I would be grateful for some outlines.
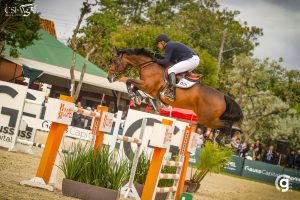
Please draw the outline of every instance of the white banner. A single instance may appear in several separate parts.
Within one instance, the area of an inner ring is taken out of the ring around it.
[[[18,133],[17,127],[19,126],[21,118],[21,113],[23,109],[24,101],[26,97],[27,91],[27,87],[25,86],[10,83],[6,82],[0,81],[0,135],[0,146],[7,148],[12,148],[12,144],[14,144]]]
[[[20,125],[18,137],[23,140],[28,140],[26,141],[34,142],[36,132],[36,128],[31,128],[34,126],[27,126],[27,124],[22,120]],[[22,118],[27,117],[39,119],[41,114],[41,112],[43,107],[40,105],[29,103],[25,103]],[[28,89],[27,93],[26,98],[27,99],[35,101],[44,102],[45,97],[45,93],[41,91],[36,90]],[[16,143],[15,148],[21,151],[30,153],[31,151],[31,146],[25,145],[20,143]]]
[[[100,122],[99,131],[103,132],[110,133],[112,128],[113,123],[114,115],[113,113],[109,113],[109,112],[102,111],[102,114]]]
[[[77,139],[88,141],[92,141],[92,137],[93,137],[91,130],[84,129],[75,127],[69,126],[65,134],[65,136]]]
[[[153,134],[153,129],[154,123],[161,123],[162,119],[166,119],[171,120],[173,121],[174,131],[172,136],[170,145],[170,149],[169,149],[171,152],[179,149],[181,145],[183,133],[188,123],[177,121],[175,119],[163,116],[153,114],[134,110],[129,109],[128,112],[123,133],[125,136],[138,138],[140,133],[140,130],[143,118],[147,118],[147,125],[145,129],[144,135],[142,143],[142,148],[145,149],[149,149],[150,152],[152,150],[146,147],[151,147],[150,142],[150,138],[156,137],[157,136]],[[130,143],[124,143],[122,142],[120,146],[121,151],[124,147],[124,150],[127,156],[132,153],[136,147],[136,144]],[[161,133],[164,134],[166,133]]]
[[[75,107],[75,104],[73,103],[57,99],[51,98],[48,99],[47,107],[45,115],[45,120],[49,120],[50,121],[68,125],[71,125],[71,123]]]
[[[48,131],[50,130],[51,124],[52,122],[49,121],[36,118],[34,118],[26,116],[22,116],[22,121],[23,119],[24,123],[26,123],[28,127],[30,127],[40,130],[49,132]]]

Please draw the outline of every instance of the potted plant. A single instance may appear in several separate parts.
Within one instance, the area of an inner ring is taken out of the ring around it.
[[[219,146],[217,143],[206,142],[202,149],[201,148],[200,158],[199,156],[200,163],[195,172],[193,174],[193,169],[192,172],[191,178],[190,180],[185,182],[187,192],[194,193],[199,189],[201,181],[202,181],[207,174],[208,172],[212,172],[219,173],[226,165],[232,158],[233,152],[231,148]]]
[[[60,167],[66,177],[63,180],[62,187],[62,191],[65,196],[69,196],[82,199],[86,199],[91,200],[96,199],[100,200],[113,199],[119,199],[119,190],[126,179],[128,175],[129,167],[128,161],[123,159],[116,159],[109,153],[108,148],[104,147],[100,150],[96,150],[89,148],[84,147],[80,143],[71,147],[71,152],[73,153],[66,154],[62,156],[62,166]]]

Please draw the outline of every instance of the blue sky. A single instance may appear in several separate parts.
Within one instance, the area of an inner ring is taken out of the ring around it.
[[[237,19],[242,22],[247,21],[248,25],[263,28],[264,35],[259,39],[260,45],[254,50],[254,56],[260,58],[269,57],[276,60],[282,56],[284,60],[283,65],[290,69],[300,69],[299,53],[300,51],[300,0],[218,0],[218,1],[222,8],[227,8],[231,10],[238,10],[241,12]],[[71,36],[72,32],[76,25],[80,12],[80,8],[82,4],[82,0],[37,0],[35,2],[37,11],[41,12],[41,16],[54,21],[59,41],[60,40],[64,42]]]

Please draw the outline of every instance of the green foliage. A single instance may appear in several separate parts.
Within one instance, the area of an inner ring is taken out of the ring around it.
[[[218,87],[219,85],[219,80],[218,76],[219,72],[219,68],[217,64],[216,59],[212,56],[205,50],[203,51],[201,51],[200,56],[201,60],[200,61],[200,66],[194,70],[195,72],[203,74],[204,76],[202,79],[203,84],[205,84],[210,85],[214,87]]]
[[[15,15],[10,16],[6,15],[5,11],[6,7],[16,7],[19,9],[20,5],[30,4],[34,3],[34,0],[20,0],[16,1],[8,0],[2,0],[0,3],[0,57],[5,49],[5,45],[10,45],[10,50],[9,54],[13,56],[18,56],[18,48],[24,48],[30,45],[32,45],[34,40],[39,39],[38,31],[40,27],[39,26],[39,13],[32,13],[28,16],[13,16]]]
[[[226,27],[228,30],[223,57],[224,63],[230,63],[234,54],[243,53],[249,54],[257,44],[256,40],[262,33],[261,29],[254,27],[248,27],[247,24],[241,24],[234,18],[240,13],[236,11],[221,10],[218,4],[215,0],[211,1],[195,1],[187,0],[165,1],[149,1],[145,0],[139,1],[101,0],[99,4],[100,9],[87,19],[87,24],[82,30],[83,35],[79,38],[82,44],[79,48],[80,54],[85,54],[84,44],[89,41],[93,44],[97,44],[97,52],[91,56],[91,61],[106,71],[110,64],[110,59],[113,54],[114,46],[121,48],[128,48],[145,47],[156,51],[154,44],[155,37],[160,33],[165,33],[169,35],[173,41],[179,41],[189,46],[198,52],[205,64],[195,71],[200,71],[207,75],[202,82],[217,87],[219,82],[218,77],[219,70],[216,66],[215,61],[219,53],[222,37],[222,32]],[[130,76],[137,76],[137,72],[132,72]],[[206,52],[200,54],[200,50]]]
[[[224,65],[230,65],[233,56],[243,53],[249,54],[258,44],[257,40],[262,34],[262,29],[255,27],[248,27],[246,22],[243,24],[234,19],[239,15],[240,11],[232,11],[225,9],[220,9],[217,1],[213,0],[211,1],[192,1],[181,9],[174,21],[181,22],[177,24],[177,28],[186,30],[192,40],[193,46],[196,46],[203,50],[204,49],[208,51],[213,56],[217,58],[219,54],[224,29],[227,29],[223,54]]]
[[[161,179],[160,181],[159,179],[158,186],[159,187],[169,187],[173,186],[174,182],[174,180],[172,179]],[[178,167],[172,166],[163,166],[161,172],[161,173],[172,174],[176,174],[177,168]]]
[[[68,179],[102,187],[116,190],[120,189],[122,185],[128,177],[129,170],[129,165],[127,160],[122,159],[116,160],[109,152],[107,147],[104,147],[100,150],[95,151],[91,148],[84,147],[80,143],[76,145],[73,145],[70,150],[71,153],[62,156],[62,164],[61,169],[67,179]]]
[[[147,175],[150,165],[150,156],[148,156],[146,152],[143,151],[139,158],[136,171],[134,181],[140,184],[145,184],[146,179]]]
[[[297,78],[293,79],[289,78],[289,72],[282,67],[278,62],[267,59],[262,61],[253,59],[245,55],[239,55],[233,61],[234,68],[228,73],[227,89],[231,94],[237,98],[237,102],[241,105],[244,115],[243,123],[241,124],[244,137],[246,141],[250,140],[261,139],[263,143],[267,144],[274,143],[279,139],[292,138],[293,142],[295,145],[300,142],[300,137],[292,137],[299,129],[299,125],[296,123],[289,123],[289,127],[282,126],[291,120],[295,121],[299,120],[293,107],[299,103],[299,94],[291,92],[287,89],[290,87],[297,91],[297,84],[299,84],[299,80]]]
[[[199,156],[200,163],[196,171],[193,175],[191,179],[191,182],[200,183],[206,175],[209,172],[213,172],[218,173],[223,170],[227,163],[231,161],[233,153],[232,149],[227,147],[222,147],[220,146],[216,143],[206,142],[202,149],[201,148],[200,158]]]

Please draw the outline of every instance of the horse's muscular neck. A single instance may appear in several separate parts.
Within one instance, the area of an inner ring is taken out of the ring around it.
[[[136,68],[139,70],[141,69],[139,68],[142,64],[152,60],[151,58],[145,56],[131,55],[126,55],[126,58],[127,62],[135,68]]]

